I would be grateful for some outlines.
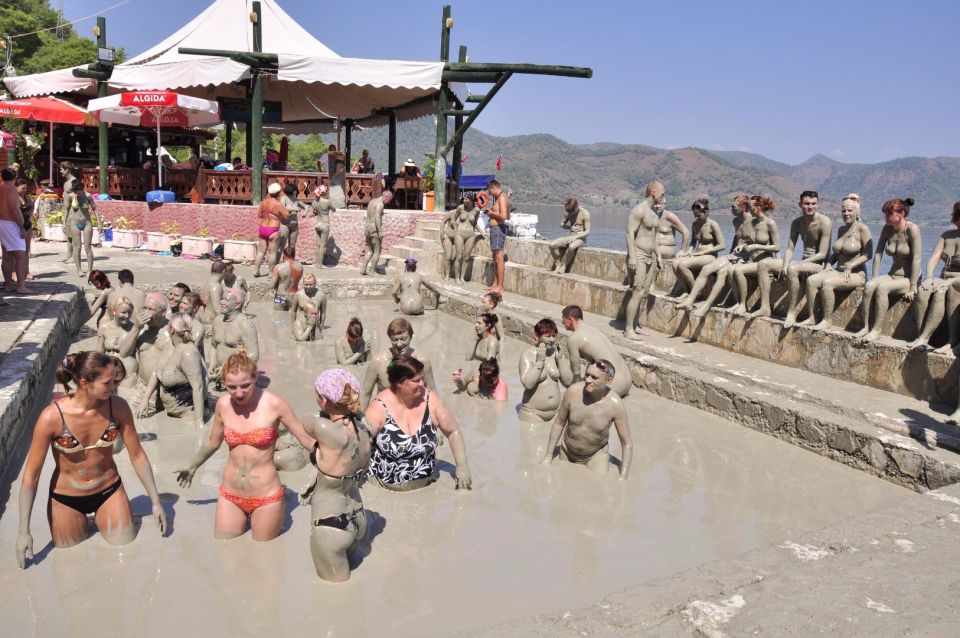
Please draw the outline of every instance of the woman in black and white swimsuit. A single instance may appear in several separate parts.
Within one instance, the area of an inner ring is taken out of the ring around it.
[[[370,476],[383,487],[395,491],[409,491],[424,487],[437,480],[435,452],[439,442],[437,428],[447,437],[456,465],[456,488],[471,489],[471,481],[464,441],[455,417],[446,408],[437,394],[427,390],[423,380],[424,365],[413,357],[399,356],[388,365],[389,387],[378,394],[366,409],[365,413],[371,425],[374,441],[370,462]]]

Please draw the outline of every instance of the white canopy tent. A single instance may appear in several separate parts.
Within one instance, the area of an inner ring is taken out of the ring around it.
[[[327,130],[334,119],[351,119],[362,125],[375,125],[387,122],[381,109],[394,109],[400,121],[433,113],[435,108],[429,97],[440,90],[443,63],[375,60],[340,57],[305,30],[279,7],[275,0],[260,0],[262,16],[262,50],[279,56],[278,73],[264,75],[264,100],[282,103],[282,122],[292,124],[315,123],[318,130]],[[249,19],[253,0],[215,0],[208,8],[182,28],[152,48],[115,67],[107,86],[110,93],[138,90],[174,90],[203,99],[232,98],[246,99],[244,82],[250,78],[249,66],[225,58],[179,54],[180,47],[253,52],[252,31]],[[58,71],[3,79],[8,90],[18,97],[59,93],[95,94],[95,81],[73,76],[71,68]]]

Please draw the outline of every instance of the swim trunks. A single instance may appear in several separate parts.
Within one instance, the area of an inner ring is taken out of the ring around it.
[[[500,224],[490,224],[488,228],[491,251],[498,251],[504,249],[506,234],[504,227]]]

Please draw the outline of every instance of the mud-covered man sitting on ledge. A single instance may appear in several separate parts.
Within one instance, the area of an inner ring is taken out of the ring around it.
[[[552,269],[558,273],[567,273],[572,265],[578,249],[584,245],[591,231],[590,212],[580,206],[576,198],[570,197],[565,202],[565,215],[561,227],[570,230],[569,235],[550,241],[550,249],[554,262]]]
[[[616,428],[622,446],[622,457],[620,465],[620,480],[626,479],[632,462],[632,436],[625,407],[620,397],[610,389],[609,384],[615,373],[614,366],[608,361],[599,358],[587,367],[584,381],[574,384],[564,393],[558,413],[553,422],[543,463],[548,465],[552,462],[558,441],[560,445],[560,456],[570,462],[583,464],[593,472],[604,475],[609,469],[609,436],[611,425]]]

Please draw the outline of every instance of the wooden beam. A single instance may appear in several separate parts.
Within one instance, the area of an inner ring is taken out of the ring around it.
[[[462,62],[452,63],[447,62],[444,67],[445,72],[460,73],[494,73],[507,72],[524,74],[547,75],[580,78],[591,78],[593,73],[592,69],[585,67],[580,67],[518,63],[488,63]]]
[[[459,82],[482,83],[495,83],[500,76],[500,73],[495,72],[449,71],[445,70],[442,74],[442,80],[445,82]]]

